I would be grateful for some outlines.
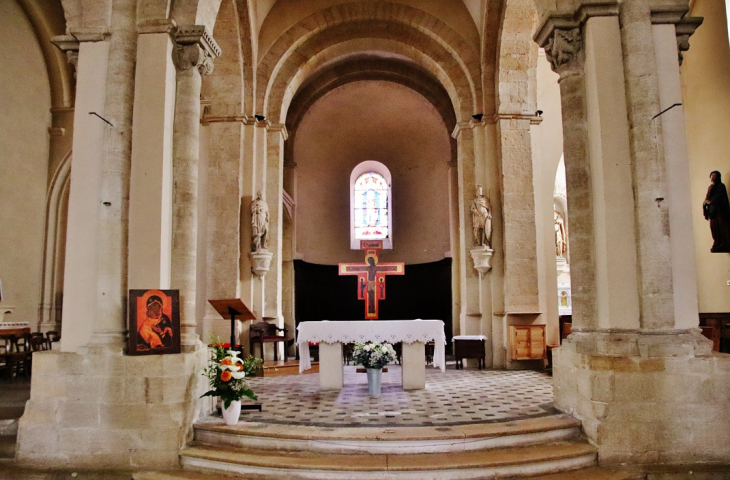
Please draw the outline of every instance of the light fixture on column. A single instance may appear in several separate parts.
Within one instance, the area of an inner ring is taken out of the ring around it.
[[[473,114],[472,117],[473,119],[479,122],[481,121],[484,115],[483,113]]]
[[[263,115],[259,114],[255,114],[254,116],[256,120],[260,122],[265,120],[266,117]]]

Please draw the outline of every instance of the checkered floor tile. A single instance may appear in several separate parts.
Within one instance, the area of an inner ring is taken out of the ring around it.
[[[426,389],[406,392],[401,387],[401,371],[399,365],[389,365],[389,372],[383,373],[381,397],[372,399],[368,394],[366,373],[357,373],[355,366],[345,366],[344,388],[340,391],[319,391],[319,374],[311,374],[249,379],[249,383],[263,405],[263,412],[247,411],[242,416],[242,420],[289,424],[302,424],[320,426],[430,426],[504,422],[523,418],[545,416],[556,412],[552,405],[553,394],[551,377],[541,372],[525,371],[456,370],[451,366],[444,372],[428,367],[426,371]]]

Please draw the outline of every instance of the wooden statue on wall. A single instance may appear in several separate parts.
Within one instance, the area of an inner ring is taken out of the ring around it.
[[[708,189],[703,205],[703,210],[704,218],[710,222],[710,228],[714,242],[710,252],[717,253],[730,253],[730,205],[726,187],[721,180],[721,174],[718,170],[710,173],[711,184]]]

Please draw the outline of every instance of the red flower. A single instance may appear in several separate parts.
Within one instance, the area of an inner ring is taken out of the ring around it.
[[[232,376],[231,372],[227,370],[226,370],[221,373],[221,379],[223,382],[227,382],[231,380]]]

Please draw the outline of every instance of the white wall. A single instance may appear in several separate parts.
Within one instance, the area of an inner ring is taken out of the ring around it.
[[[730,279],[730,253],[709,253],[713,242],[708,222],[703,217],[701,206],[710,183],[709,175],[712,170],[720,171],[726,186],[730,180],[730,108],[730,51],[724,2],[716,0],[694,0],[691,15],[704,16],[704,22],[690,39],[690,50],[684,54],[684,61],[681,70],[684,89],[683,96],[688,141],[693,222],[698,286],[699,312],[730,312],[730,287],[726,284]]]
[[[36,324],[40,298],[45,206],[48,169],[50,112],[51,103],[49,83],[42,54],[30,24],[14,0],[0,1],[0,63],[0,166],[0,279],[3,283],[4,304],[16,306],[15,312],[4,319],[8,321],[27,321]]]

